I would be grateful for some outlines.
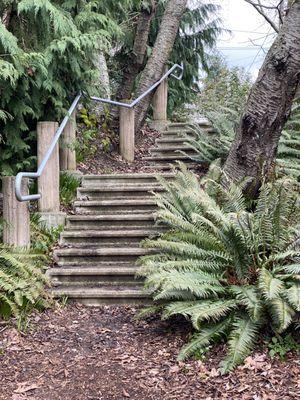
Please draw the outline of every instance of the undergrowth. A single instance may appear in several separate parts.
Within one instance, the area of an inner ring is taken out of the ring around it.
[[[146,288],[152,292],[154,300],[164,319],[180,314],[191,321],[196,332],[193,338],[182,350],[179,356],[180,361],[195,354],[218,341],[225,340],[228,345],[228,352],[220,367],[223,373],[230,371],[240,364],[253,349],[261,334],[266,331],[270,332],[271,336],[283,333],[296,322],[300,312],[300,206],[298,195],[294,190],[294,182],[287,178],[264,184],[256,201],[250,201],[243,195],[243,187],[229,182],[226,190],[220,183],[221,178],[226,179],[219,167],[213,164],[209,173],[200,183],[197,176],[190,172],[183,165],[173,181],[166,181],[160,177],[165,193],[156,195],[158,207],[157,220],[168,227],[167,232],[157,239],[145,241],[145,246],[156,250],[155,254],[142,257],[140,275],[146,278]]]

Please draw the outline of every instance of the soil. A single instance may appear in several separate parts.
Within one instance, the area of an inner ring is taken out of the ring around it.
[[[141,131],[140,139],[139,140],[135,147],[135,159],[133,163],[128,163],[122,159],[117,150],[117,144],[115,144],[114,149],[108,152],[104,152],[102,148],[101,141],[103,138],[104,133],[100,131],[98,138],[92,141],[91,145],[98,149],[97,150],[94,155],[88,156],[86,160],[78,164],[77,169],[84,174],[103,174],[126,173],[151,172],[155,171],[155,166],[153,169],[145,168],[149,163],[141,158],[150,155],[149,149],[155,145],[155,139],[159,137],[160,133],[146,126]]]
[[[179,320],[169,322],[153,321],[135,321],[136,309],[131,307],[103,307],[95,309],[76,305],[69,306],[33,315],[29,319],[27,333],[20,333],[11,325],[0,325],[0,373],[1,379],[0,400],[117,400],[130,399],[134,400],[237,399],[247,400],[300,399],[300,356],[293,354],[288,355],[286,362],[268,358],[265,351],[259,350],[245,360],[245,364],[229,375],[220,376],[216,366],[225,352],[222,345],[208,355],[206,361],[191,360],[187,362],[177,362],[176,358],[189,333],[189,328]]]

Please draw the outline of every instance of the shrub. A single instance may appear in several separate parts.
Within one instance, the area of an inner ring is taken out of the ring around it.
[[[218,112],[221,110],[232,110],[240,115],[246,103],[251,86],[250,76],[246,73],[244,69],[235,67],[231,68],[227,66],[223,59],[219,57],[215,57],[207,76],[202,81],[202,86],[201,91],[196,100],[195,104],[199,113],[205,116],[212,112]]]
[[[152,291],[154,299],[162,310],[162,318],[168,318],[174,315],[182,315],[192,322],[196,335],[181,351],[178,359],[183,359],[198,352],[223,337],[228,341],[228,352],[220,367],[223,372],[228,372],[243,361],[253,348],[261,332],[269,328],[273,333],[282,333],[291,325],[300,309],[300,229],[299,220],[300,206],[291,181],[286,179],[262,185],[258,200],[249,202],[244,198],[242,187],[228,182],[228,189],[224,189],[219,182],[221,175],[220,169],[214,165],[209,175],[200,183],[197,177],[183,167],[174,181],[169,182],[161,180],[166,192],[156,196],[159,208],[157,219],[168,226],[169,231],[157,239],[145,241],[145,245],[159,252],[142,258],[141,276],[146,277],[146,287]]]
[[[39,309],[50,306],[52,301],[50,296],[45,289],[46,280],[42,270],[42,266],[46,259],[40,254],[22,249],[11,248],[4,245],[0,245],[0,317],[7,318],[12,315],[18,318],[23,312],[35,307]]]
[[[286,356],[289,352],[294,352],[299,355],[300,353],[300,344],[295,341],[294,337],[290,334],[286,334],[288,335],[282,336],[278,335],[273,337],[272,338],[270,342],[268,344],[269,354],[271,358],[273,358],[277,356],[282,360],[284,360]]]
[[[31,249],[34,251],[40,252],[46,255],[49,255],[59,238],[59,234],[62,232],[63,226],[57,228],[53,228],[49,229],[46,225],[41,219],[40,215],[37,213],[33,213],[30,217],[31,242]]]
[[[62,172],[60,175],[60,201],[62,204],[67,206],[70,205],[76,196],[77,188],[79,187],[80,183],[80,179],[77,177],[67,172]]]

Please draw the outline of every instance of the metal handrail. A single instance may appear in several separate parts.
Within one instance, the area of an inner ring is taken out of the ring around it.
[[[21,202],[29,201],[33,200],[37,200],[41,198],[41,194],[26,195],[22,195],[21,190],[21,186],[23,178],[33,178],[35,179],[40,177],[58,141],[70,118],[77,106],[83,94],[79,93],[75,98],[67,113],[57,130],[48,150],[47,151],[43,159],[36,172],[21,172],[16,175],[15,186],[15,194],[17,199]],[[171,75],[173,77],[178,80],[181,80],[183,75],[183,65],[175,64],[164,74],[160,80],[159,80],[149,88],[141,95],[131,103],[124,103],[107,99],[100,98],[93,96],[89,97],[95,101],[119,106],[121,107],[132,108],[151,92],[158,86],[167,78]],[[179,68],[181,70],[181,74],[178,76],[173,73],[174,69],[175,70]]]
[[[136,105],[144,98],[149,94],[157,87],[167,78],[171,75],[173,77],[178,80],[181,80],[183,76],[183,71],[184,69],[182,63],[181,65],[177,64],[174,64],[173,67],[168,70],[163,76],[161,76],[163,77],[150,87],[142,94],[137,98],[130,103],[126,103],[97,97],[91,95],[91,99],[95,101],[104,103],[114,105],[131,109],[132,108]],[[172,72],[179,68],[181,70],[181,74],[178,76]]]

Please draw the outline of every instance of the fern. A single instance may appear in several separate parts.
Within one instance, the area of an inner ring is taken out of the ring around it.
[[[254,204],[244,197],[242,188],[232,183],[226,190],[219,184],[223,172],[214,164],[208,175],[200,181],[183,166],[173,181],[160,180],[167,191],[156,195],[159,210],[156,216],[158,223],[167,225],[169,230],[156,239],[144,241],[144,245],[155,250],[155,253],[141,258],[141,268],[139,274],[145,277],[147,289],[151,291],[154,299],[162,309],[162,318],[168,318],[173,315],[181,315],[191,321],[196,332],[191,342],[185,346],[179,357],[182,359],[222,336],[228,338],[228,353],[221,365],[222,371],[229,371],[239,364],[251,350],[260,332],[271,325],[275,333],[282,333],[293,323],[300,304],[300,227],[299,222],[300,207],[293,180],[283,179],[262,186],[259,197]]]
[[[240,112],[230,108],[218,107],[218,111],[209,111],[205,112],[205,116],[210,120],[214,128],[214,133],[209,133],[195,125],[191,125],[191,132],[186,137],[186,144],[195,150],[196,155],[188,156],[193,160],[202,164],[204,163],[208,165],[215,161],[216,159],[220,159],[222,162],[226,159],[235,136],[236,130],[240,117]],[[293,108],[291,116],[282,133],[279,143],[276,163],[277,169],[278,176],[289,176],[300,181],[300,144],[298,139],[300,127],[300,106],[296,103]]]
[[[51,296],[46,291],[44,287],[48,283],[45,277],[42,269],[42,265],[45,259],[41,254],[35,253],[22,249],[11,248],[2,244],[0,247],[0,316],[6,318],[11,315],[18,317],[23,310],[30,308],[44,308],[50,306],[52,302]]]

